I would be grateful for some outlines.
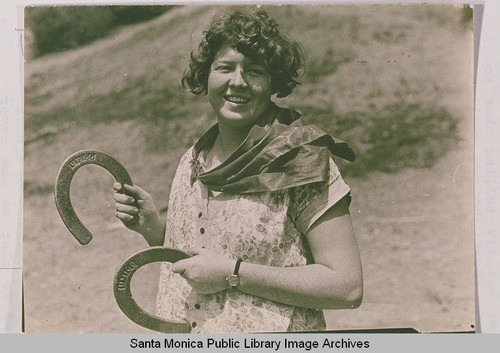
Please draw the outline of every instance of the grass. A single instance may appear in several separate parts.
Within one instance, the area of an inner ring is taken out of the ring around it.
[[[303,43],[309,60],[299,86],[291,96],[276,103],[302,111],[305,120],[348,142],[358,154],[356,163],[341,163],[340,168],[354,192],[351,211],[365,270],[365,300],[360,310],[338,311],[327,317],[330,328],[408,326],[423,330],[469,329],[474,314],[471,192],[465,192],[451,183],[457,164],[472,164],[471,126],[472,36],[460,6],[265,6],[287,34]],[[179,6],[160,17],[144,23],[125,26],[90,45],[62,53],[48,55],[25,63],[25,121],[24,266],[26,322],[28,332],[138,332],[138,327],[128,321],[116,307],[109,288],[115,267],[129,254],[146,246],[143,240],[112,221],[111,177],[100,168],[87,167],[76,173],[71,197],[77,213],[96,236],[86,249],[72,242],[53,205],[52,188],[59,165],[71,153],[88,147],[106,151],[123,163],[136,183],[152,193],[160,210],[166,208],[170,186],[180,156],[214,120],[206,97],[186,94],[179,82],[188,57],[213,15],[224,11],[219,7]],[[157,279],[149,269],[139,286],[151,303]],[[434,317],[444,302],[447,312]],[[388,318],[385,307],[396,314]]]
[[[26,48],[29,55],[37,57],[48,53],[72,49],[106,36],[115,28],[120,25],[144,21],[157,16],[173,8],[173,6],[61,6],[47,6],[43,7],[27,7],[25,15],[26,25],[34,39]]]
[[[411,17],[407,23],[384,24],[381,29],[372,29],[373,24],[363,22],[358,14],[337,14],[329,9],[314,14],[314,21],[303,21],[307,7],[271,7],[270,11],[290,34],[304,43],[308,54],[308,65],[302,78],[303,86],[298,88],[289,105],[304,113],[307,120],[318,125],[335,136],[349,142],[358,153],[358,164],[343,168],[348,175],[362,176],[374,170],[394,172],[406,167],[429,167],[445,153],[453,142],[457,140],[456,118],[436,101],[424,101],[417,95],[441,96],[433,80],[411,87],[406,76],[391,84],[393,91],[389,92],[383,88],[384,72],[391,74],[396,70],[389,67],[377,74],[381,64],[380,60],[370,60],[361,53],[367,47],[378,48],[380,41],[388,54],[390,49],[400,51],[406,46],[409,53],[419,38],[410,38],[419,32]],[[29,71],[25,93],[26,100],[25,131],[28,141],[46,126],[58,127],[70,122],[75,130],[94,124],[117,121],[138,120],[144,128],[147,151],[164,151],[170,148],[156,137],[165,135],[173,120],[183,121],[205,115],[208,106],[204,97],[194,97],[184,91],[180,85],[180,76],[193,42],[185,24],[173,17],[170,21],[154,21],[146,26],[140,25],[132,27],[130,38],[108,40],[103,52],[82,51],[82,55],[55,66],[46,65],[46,70]],[[366,91],[366,97],[350,97],[350,100],[364,100],[364,106],[354,105],[348,110],[338,108],[338,103],[354,85],[354,91]],[[181,129],[177,123],[176,137],[185,146],[189,145],[202,130]],[[347,66],[349,71],[361,65],[366,74],[353,79],[341,69]],[[419,58],[403,64],[399,53],[397,73],[411,68]],[[201,15],[208,22],[207,15],[200,9],[193,8],[190,15],[194,24]],[[358,81],[359,77],[371,77],[374,82]],[[437,21],[441,24],[447,17],[441,15]],[[458,12],[456,22],[462,20]],[[300,23],[296,29],[292,23]]]
[[[318,125],[326,131],[337,134],[350,143],[358,157],[354,164],[341,162],[343,174],[349,176],[366,177],[370,172],[377,171],[392,173],[408,168],[429,168],[458,141],[457,121],[445,108],[425,107],[418,103],[399,102],[387,105],[369,114],[362,112],[354,112],[344,115],[332,115],[331,110],[318,110],[313,107],[301,107],[308,122]]]

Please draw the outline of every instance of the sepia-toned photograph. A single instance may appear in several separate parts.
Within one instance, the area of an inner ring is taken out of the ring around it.
[[[137,333],[374,332],[475,332],[474,231],[474,65],[473,7],[466,5],[399,5],[61,6],[25,7],[23,272],[24,328],[27,333]]]

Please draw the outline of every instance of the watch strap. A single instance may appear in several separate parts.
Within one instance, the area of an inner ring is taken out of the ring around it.
[[[239,274],[239,270],[242,260],[241,258],[238,258],[236,262],[235,267],[233,273],[234,275],[238,275]]]
[[[239,257],[236,261],[235,267],[233,273],[226,278],[226,280],[228,283],[230,287],[235,288],[239,285],[240,281],[240,279],[239,274],[238,276],[240,266],[242,261]]]

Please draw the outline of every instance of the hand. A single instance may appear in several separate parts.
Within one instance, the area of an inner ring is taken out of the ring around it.
[[[115,215],[126,227],[143,235],[150,246],[163,245],[165,229],[165,223],[160,217],[152,198],[150,194],[145,191],[137,185],[132,186],[124,184],[122,190],[122,184],[115,182],[113,185],[114,192],[115,208]],[[136,222],[131,222],[135,217],[139,217]],[[126,193],[123,193],[123,188]]]
[[[173,264],[171,268],[174,273],[178,273],[190,284],[193,289],[202,294],[209,294],[218,292],[229,288],[226,278],[232,273],[235,265],[235,261],[220,254],[212,250],[201,248],[197,248],[190,251],[194,256],[190,258],[179,261]]]

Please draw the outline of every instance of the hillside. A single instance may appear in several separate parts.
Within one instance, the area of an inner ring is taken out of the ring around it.
[[[359,157],[354,164],[341,163],[341,169],[353,191],[351,211],[364,265],[365,297],[362,306],[354,311],[332,311],[327,314],[329,328],[382,327],[413,327],[422,331],[468,330],[474,322],[472,156],[472,32],[462,20],[461,6],[294,6],[266,8],[288,34],[303,43],[309,60],[301,84],[290,98],[277,100],[278,104],[299,109],[306,119],[351,144]],[[125,165],[135,182],[150,192],[161,210],[167,205],[171,181],[180,156],[214,120],[206,98],[193,96],[183,90],[179,82],[190,53],[213,16],[224,11],[221,7],[185,6],[146,23],[121,27],[108,37],[81,48],[28,61],[25,67],[24,269],[26,324],[27,332],[146,332],[129,321],[117,308],[110,288],[115,268],[129,255],[147,245],[113,218],[111,176],[98,167],[87,167],[78,172],[72,185],[72,200],[78,214],[95,236],[90,245],[81,248],[64,227],[53,205],[53,184],[60,164],[70,153],[89,147],[108,152]],[[141,303],[153,311],[158,267],[152,266],[137,274],[137,295]]]

